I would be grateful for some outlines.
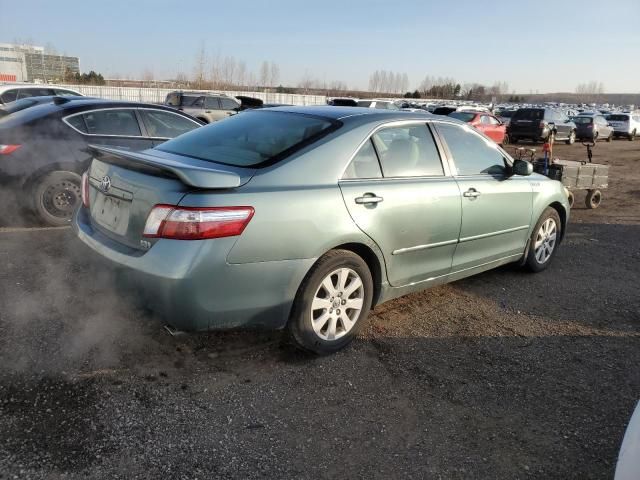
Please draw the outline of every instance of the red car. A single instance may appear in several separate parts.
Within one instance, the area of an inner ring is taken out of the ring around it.
[[[449,114],[449,116],[465,122],[471,125],[499,144],[503,145],[508,143],[508,137],[506,133],[506,124],[502,123],[492,114],[484,112],[457,111]]]

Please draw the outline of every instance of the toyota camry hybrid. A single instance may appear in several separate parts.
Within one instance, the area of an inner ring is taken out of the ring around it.
[[[286,329],[300,347],[319,354],[335,352],[355,338],[372,307],[401,295],[466,277],[514,261],[535,272],[546,269],[556,254],[568,222],[569,208],[566,192],[560,183],[532,172],[531,163],[513,159],[495,143],[468,125],[451,118],[418,113],[327,106],[323,107],[282,107],[247,112],[192,131],[144,152],[129,152],[102,146],[92,147],[93,160],[83,179],[83,206],[77,211],[74,224],[79,239],[122,271],[151,309],[161,313],[171,327],[185,332],[249,326]]]

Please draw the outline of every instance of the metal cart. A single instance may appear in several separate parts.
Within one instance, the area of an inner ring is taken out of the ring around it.
[[[595,143],[583,143],[587,149],[588,161],[574,161],[538,159],[534,159],[536,149],[528,149],[520,148],[515,151],[519,159],[529,155],[535,171],[548,177],[559,181],[569,190],[568,202],[572,208],[575,200],[574,191],[586,191],[585,206],[590,209],[598,208],[602,200],[602,191],[608,187],[608,177],[609,165],[592,163],[592,148]]]

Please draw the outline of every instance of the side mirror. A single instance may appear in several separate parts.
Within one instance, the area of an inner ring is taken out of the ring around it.
[[[514,175],[525,176],[530,176],[533,172],[533,165],[529,162],[525,160],[519,159],[515,159],[512,167],[512,171]]]

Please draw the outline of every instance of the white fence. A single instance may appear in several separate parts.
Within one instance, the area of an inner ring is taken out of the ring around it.
[[[163,103],[168,93],[177,89],[147,88],[104,86],[78,85],[59,85],[79,92],[86,96],[91,96],[114,100],[121,100],[151,103]],[[277,103],[297,105],[325,105],[327,97],[319,95],[307,95],[264,92],[224,91],[207,91],[213,93],[222,93],[229,96],[233,96],[242,95],[261,99],[266,103]],[[197,90],[201,92],[207,90]],[[186,92],[190,90],[182,90]]]

